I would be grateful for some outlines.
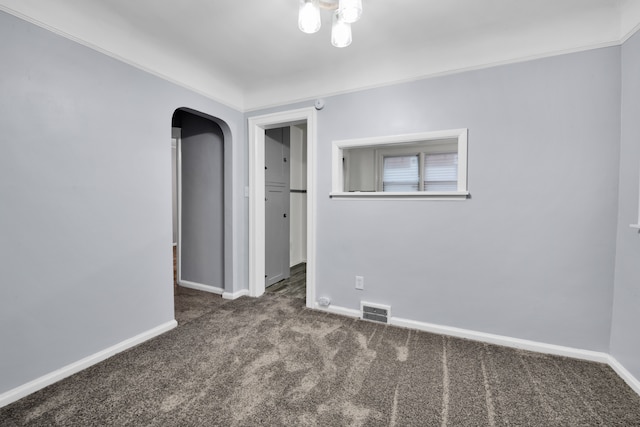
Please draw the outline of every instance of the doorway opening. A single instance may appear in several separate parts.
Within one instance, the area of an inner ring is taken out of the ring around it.
[[[306,299],[306,244],[307,236],[306,223],[307,179],[306,175],[307,151],[306,143],[307,124],[300,124],[265,130],[265,280],[266,292],[275,293],[301,299]]]
[[[172,146],[175,140],[175,155],[172,159],[175,163],[173,208],[174,216],[174,268],[175,292],[179,292],[179,287],[190,288],[217,294],[224,293],[226,280],[225,267],[227,260],[225,248],[228,243],[226,233],[225,201],[228,190],[225,181],[225,133],[219,124],[211,118],[186,109],[179,109],[174,112],[172,120]]]
[[[266,259],[267,252],[266,217],[267,191],[266,187],[265,160],[266,132],[271,129],[286,128],[302,133],[306,130],[306,153],[300,155],[306,160],[305,165],[306,193],[291,193],[305,195],[303,204],[305,208],[304,216],[306,220],[305,234],[306,260],[306,306],[312,308],[316,308],[315,297],[315,208],[316,200],[315,181],[316,133],[317,113],[314,107],[254,117],[249,119],[249,171],[250,175],[249,200],[249,296],[260,297],[265,291]],[[289,251],[289,262],[292,258],[293,251]],[[290,190],[303,190],[292,186]]]

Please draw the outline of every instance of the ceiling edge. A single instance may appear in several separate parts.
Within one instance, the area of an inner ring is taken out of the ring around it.
[[[619,5],[620,23],[620,29],[621,43],[623,43],[640,30],[640,3],[636,0],[621,0]]]
[[[493,67],[525,62],[544,58],[621,45],[640,30],[640,22],[619,39],[563,50],[543,53],[501,61],[482,64],[451,70],[427,74],[416,75],[412,77],[344,90],[294,98],[273,103],[262,103],[258,101],[254,103],[248,102],[246,98],[240,102],[223,99],[180,80],[174,78],[105,49],[85,40],[72,35],[61,30],[1,4],[0,10],[70,40],[162,79],[212,100],[242,113],[249,113],[265,109],[274,108],[297,103],[312,101],[320,97],[329,97],[417,81],[425,79],[438,77],[485,69]]]
[[[636,33],[639,31],[640,31],[640,23],[638,23],[638,24],[625,34],[621,39],[619,44],[623,44],[624,43],[629,39]]]
[[[244,107],[240,104],[219,98],[207,92],[176,79],[126,58],[119,55],[111,51],[100,47],[83,39],[79,38],[22,13],[14,10],[4,5],[0,4],[0,10],[39,27],[105,55],[138,69],[169,82],[205,97],[242,113],[244,112]]]
[[[280,107],[291,104],[312,101],[320,97],[329,97],[342,95],[367,90],[386,87],[400,84],[409,83],[421,80],[446,76],[495,67],[526,62],[541,59],[575,53],[621,45],[624,42],[620,40],[610,40],[612,41],[603,42],[585,46],[557,51],[544,53],[511,59],[466,67],[458,69],[426,74],[418,75],[404,79],[381,83],[345,90],[332,92],[313,96],[308,96],[270,104],[262,104],[258,103],[254,106],[248,105],[243,113],[250,113],[265,109]],[[640,29],[640,23],[637,28]]]

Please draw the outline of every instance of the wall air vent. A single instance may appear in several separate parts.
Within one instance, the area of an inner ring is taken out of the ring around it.
[[[389,322],[390,314],[390,306],[365,302],[361,302],[361,319],[387,324]]]

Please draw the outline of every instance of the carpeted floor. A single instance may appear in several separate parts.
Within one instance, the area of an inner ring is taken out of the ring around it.
[[[388,326],[307,310],[302,300],[270,293],[259,299],[241,298],[233,302],[188,289],[176,296],[178,328],[42,390],[0,410],[0,425],[5,426],[398,426],[640,426],[640,398],[607,365],[549,356]]]

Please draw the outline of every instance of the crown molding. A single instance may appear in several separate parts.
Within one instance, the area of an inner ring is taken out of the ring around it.
[[[66,32],[20,12],[1,4],[0,5],[0,10],[55,34],[110,57],[126,64],[188,90],[240,112],[243,112],[244,107],[241,102],[234,101],[230,102],[229,100],[220,98],[214,95],[180,80],[136,62],[122,56],[110,50],[101,47],[95,44]]]

